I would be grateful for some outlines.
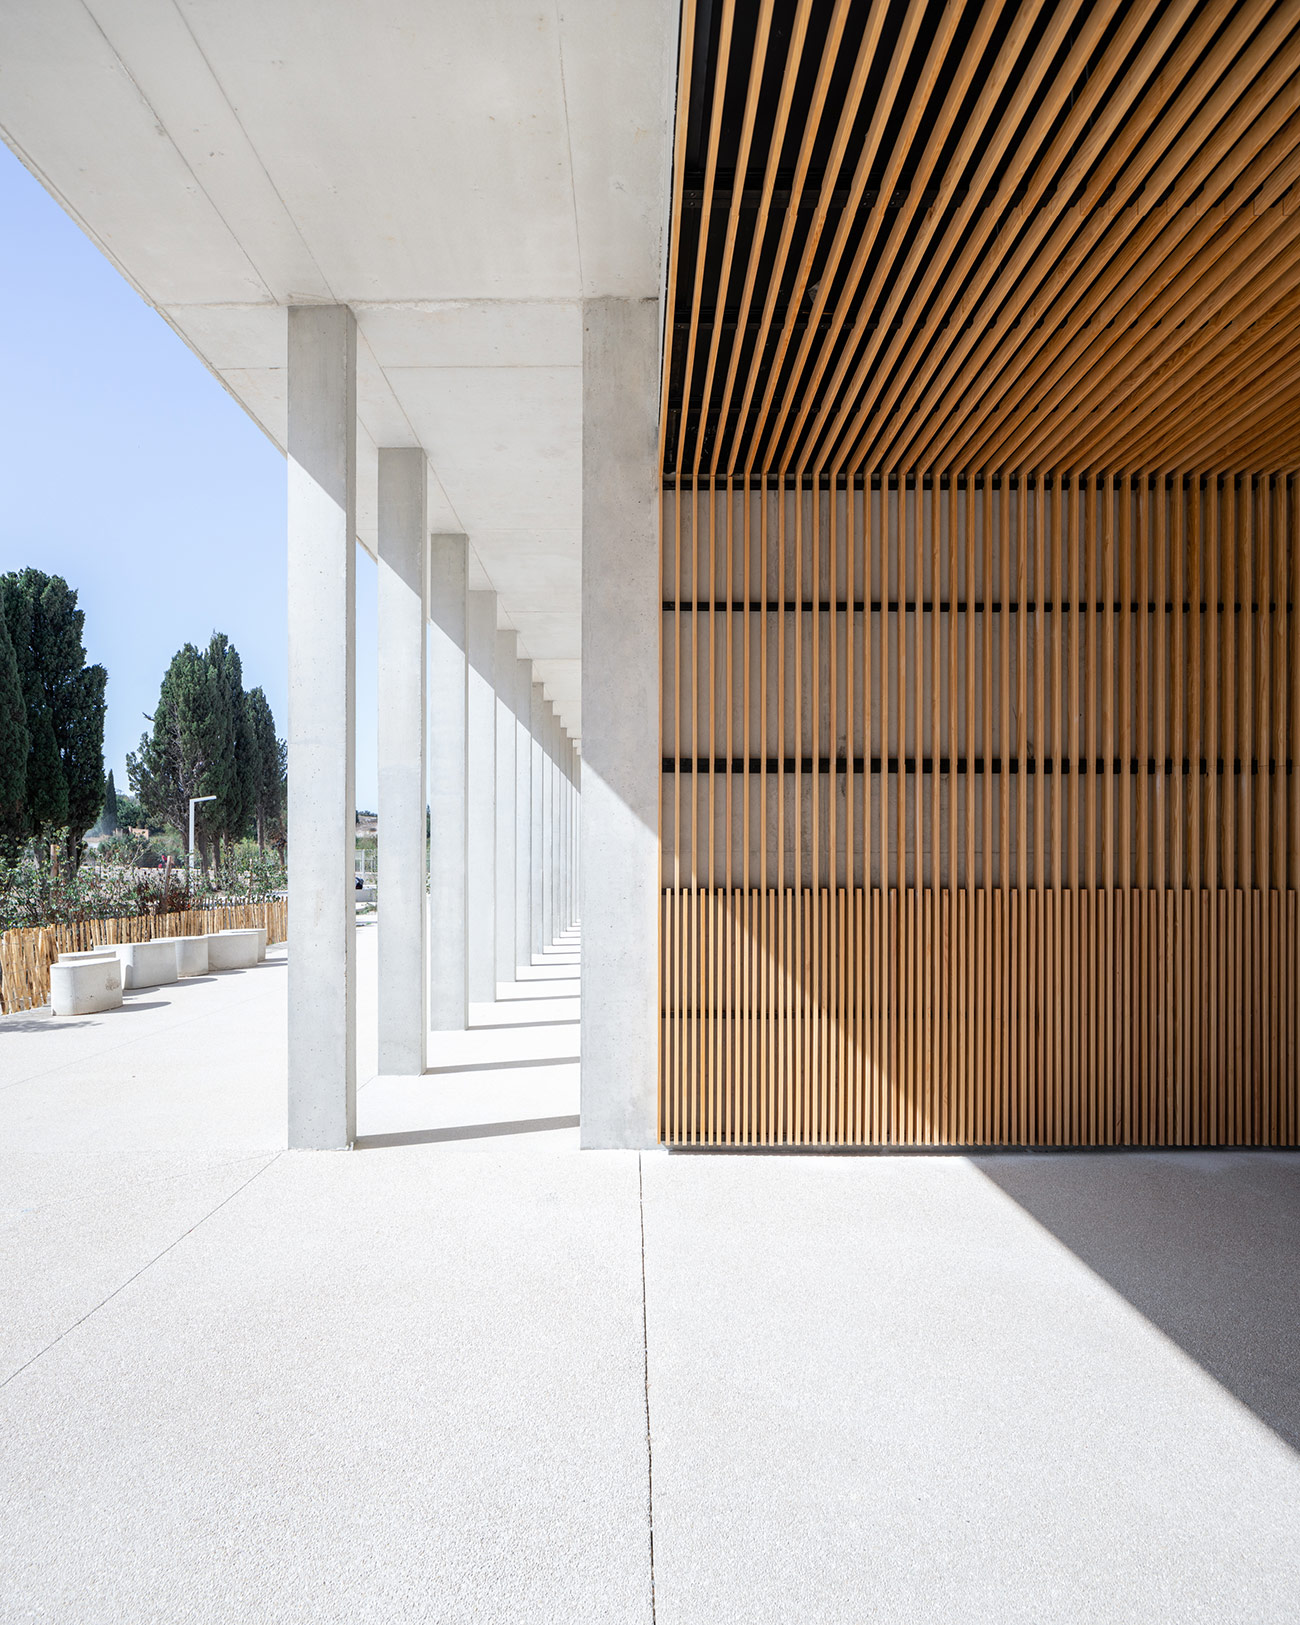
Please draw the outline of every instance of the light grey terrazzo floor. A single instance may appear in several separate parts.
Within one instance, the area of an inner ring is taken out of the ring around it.
[[[479,1011],[474,1033],[440,1043],[425,1079],[372,1079],[359,1091],[360,1150],[315,1155],[283,1151],[283,953],[257,969],[130,996],[124,1011],[64,1024],[38,1015],[0,1024],[0,1621],[142,1622],[623,1622],[1119,1622],[1300,1622],[1300,1160],[1280,1154],[881,1158],[578,1153],[575,955],[561,951]],[[363,997],[360,1077],[374,1048],[373,996]],[[373,928],[359,932],[363,994],[373,987]]]

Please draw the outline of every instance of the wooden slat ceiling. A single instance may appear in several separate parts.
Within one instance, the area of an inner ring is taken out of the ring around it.
[[[679,78],[663,423],[663,470],[670,479],[809,473],[1287,468],[1300,463],[1300,0],[785,0],[685,0]]]

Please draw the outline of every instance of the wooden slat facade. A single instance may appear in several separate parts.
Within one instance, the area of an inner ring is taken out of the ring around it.
[[[1069,477],[1040,482],[767,493],[725,488],[665,504],[664,695],[661,1129],[671,1144],[1276,1144],[1296,1141],[1297,889],[1300,836],[1295,641],[1298,482],[1291,477],[1161,476],[1123,482]]]
[[[759,0],[686,0],[683,13],[662,415],[663,543],[661,1137],[672,1144],[1296,1144],[1300,654],[1295,619],[1300,502],[1300,1],[1114,0]]]

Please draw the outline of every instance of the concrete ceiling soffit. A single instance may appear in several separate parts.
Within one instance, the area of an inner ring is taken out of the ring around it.
[[[425,0],[377,0],[365,6],[321,6],[313,0],[176,1],[202,52],[335,297],[348,302],[472,296],[576,296],[580,289],[562,75],[554,17],[502,0],[477,0],[473,6]]]
[[[574,198],[584,297],[610,296],[659,298],[663,285],[665,227],[668,217],[679,0],[630,0],[616,5],[607,0],[564,0],[560,10],[565,92],[572,154]]]
[[[41,4],[0,7],[0,125],[6,138],[42,182],[148,302],[156,304],[270,300],[274,293],[191,167],[147,95],[81,0],[41,0]]]
[[[82,0],[191,171],[195,181],[234,234],[274,299],[285,303],[333,299],[333,293],[196,39],[185,9],[168,0]]]

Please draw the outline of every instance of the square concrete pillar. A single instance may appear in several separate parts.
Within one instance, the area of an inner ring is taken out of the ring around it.
[[[516,934],[513,954],[515,970],[530,963],[532,951],[532,758],[531,713],[532,691],[531,662],[519,658],[514,671],[514,708],[516,724]]]
[[[469,677],[468,727],[468,998],[474,1002],[492,1002],[495,998],[495,867],[496,863],[495,760],[496,705],[493,680],[496,660],[496,593],[473,590],[469,595],[468,623]]]
[[[433,1031],[453,1031],[465,1028],[467,1015],[466,927],[467,923],[467,816],[466,771],[468,556],[466,536],[440,533],[430,539],[429,715],[430,851],[429,926],[430,1026]]]
[[[545,698],[542,684],[534,682],[531,688],[530,711],[530,746],[532,759],[530,849],[531,930],[530,957],[540,953],[544,945],[544,878],[543,813],[545,788],[544,765]]]
[[[582,800],[582,760],[580,748],[575,741],[573,760],[574,786],[573,877],[573,914],[575,926],[580,926],[582,858],[580,837]]]
[[[425,1070],[427,1045],[426,842],[426,634],[429,558],[425,453],[419,449],[380,449],[378,460],[378,761],[379,824],[383,856],[379,871],[378,955],[378,1060],[380,1073],[419,1074]]]
[[[553,807],[552,866],[554,877],[554,897],[552,927],[553,939],[558,938],[564,929],[565,921],[563,888],[564,882],[563,859],[563,766],[562,762],[564,731],[557,713],[553,723]]]
[[[574,745],[571,738],[566,740],[567,845],[566,850],[567,881],[566,888],[566,915],[568,928],[572,928],[577,918],[576,899],[575,833],[577,816]]]
[[[581,995],[581,1144],[593,1147],[648,1147],[657,1143],[658,969],[659,633],[660,629],[658,416],[660,316],[658,301],[607,298],[585,301],[583,382],[581,915],[583,956]]]
[[[543,948],[549,948],[555,939],[555,868],[554,861],[555,755],[556,720],[553,708],[549,701],[543,701],[543,751],[542,760],[543,782],[542,831],[543,889]]]
[[[495,930],[495,979],[499,982],[515,981],[516,905],[516,877],[515,854],[516,826],[516,750],[517,640],[514,631],[497,630],[494,679],[496,714],[495,815],[496,819]]]
[[[354,318],[346,306],[313,306],[288,309],[287,558],[288,614],[288,799],[290,895],[288,973],[288,1143],[291,1148],[342,1148],[355,1138],[355,760],[356,336]]]

